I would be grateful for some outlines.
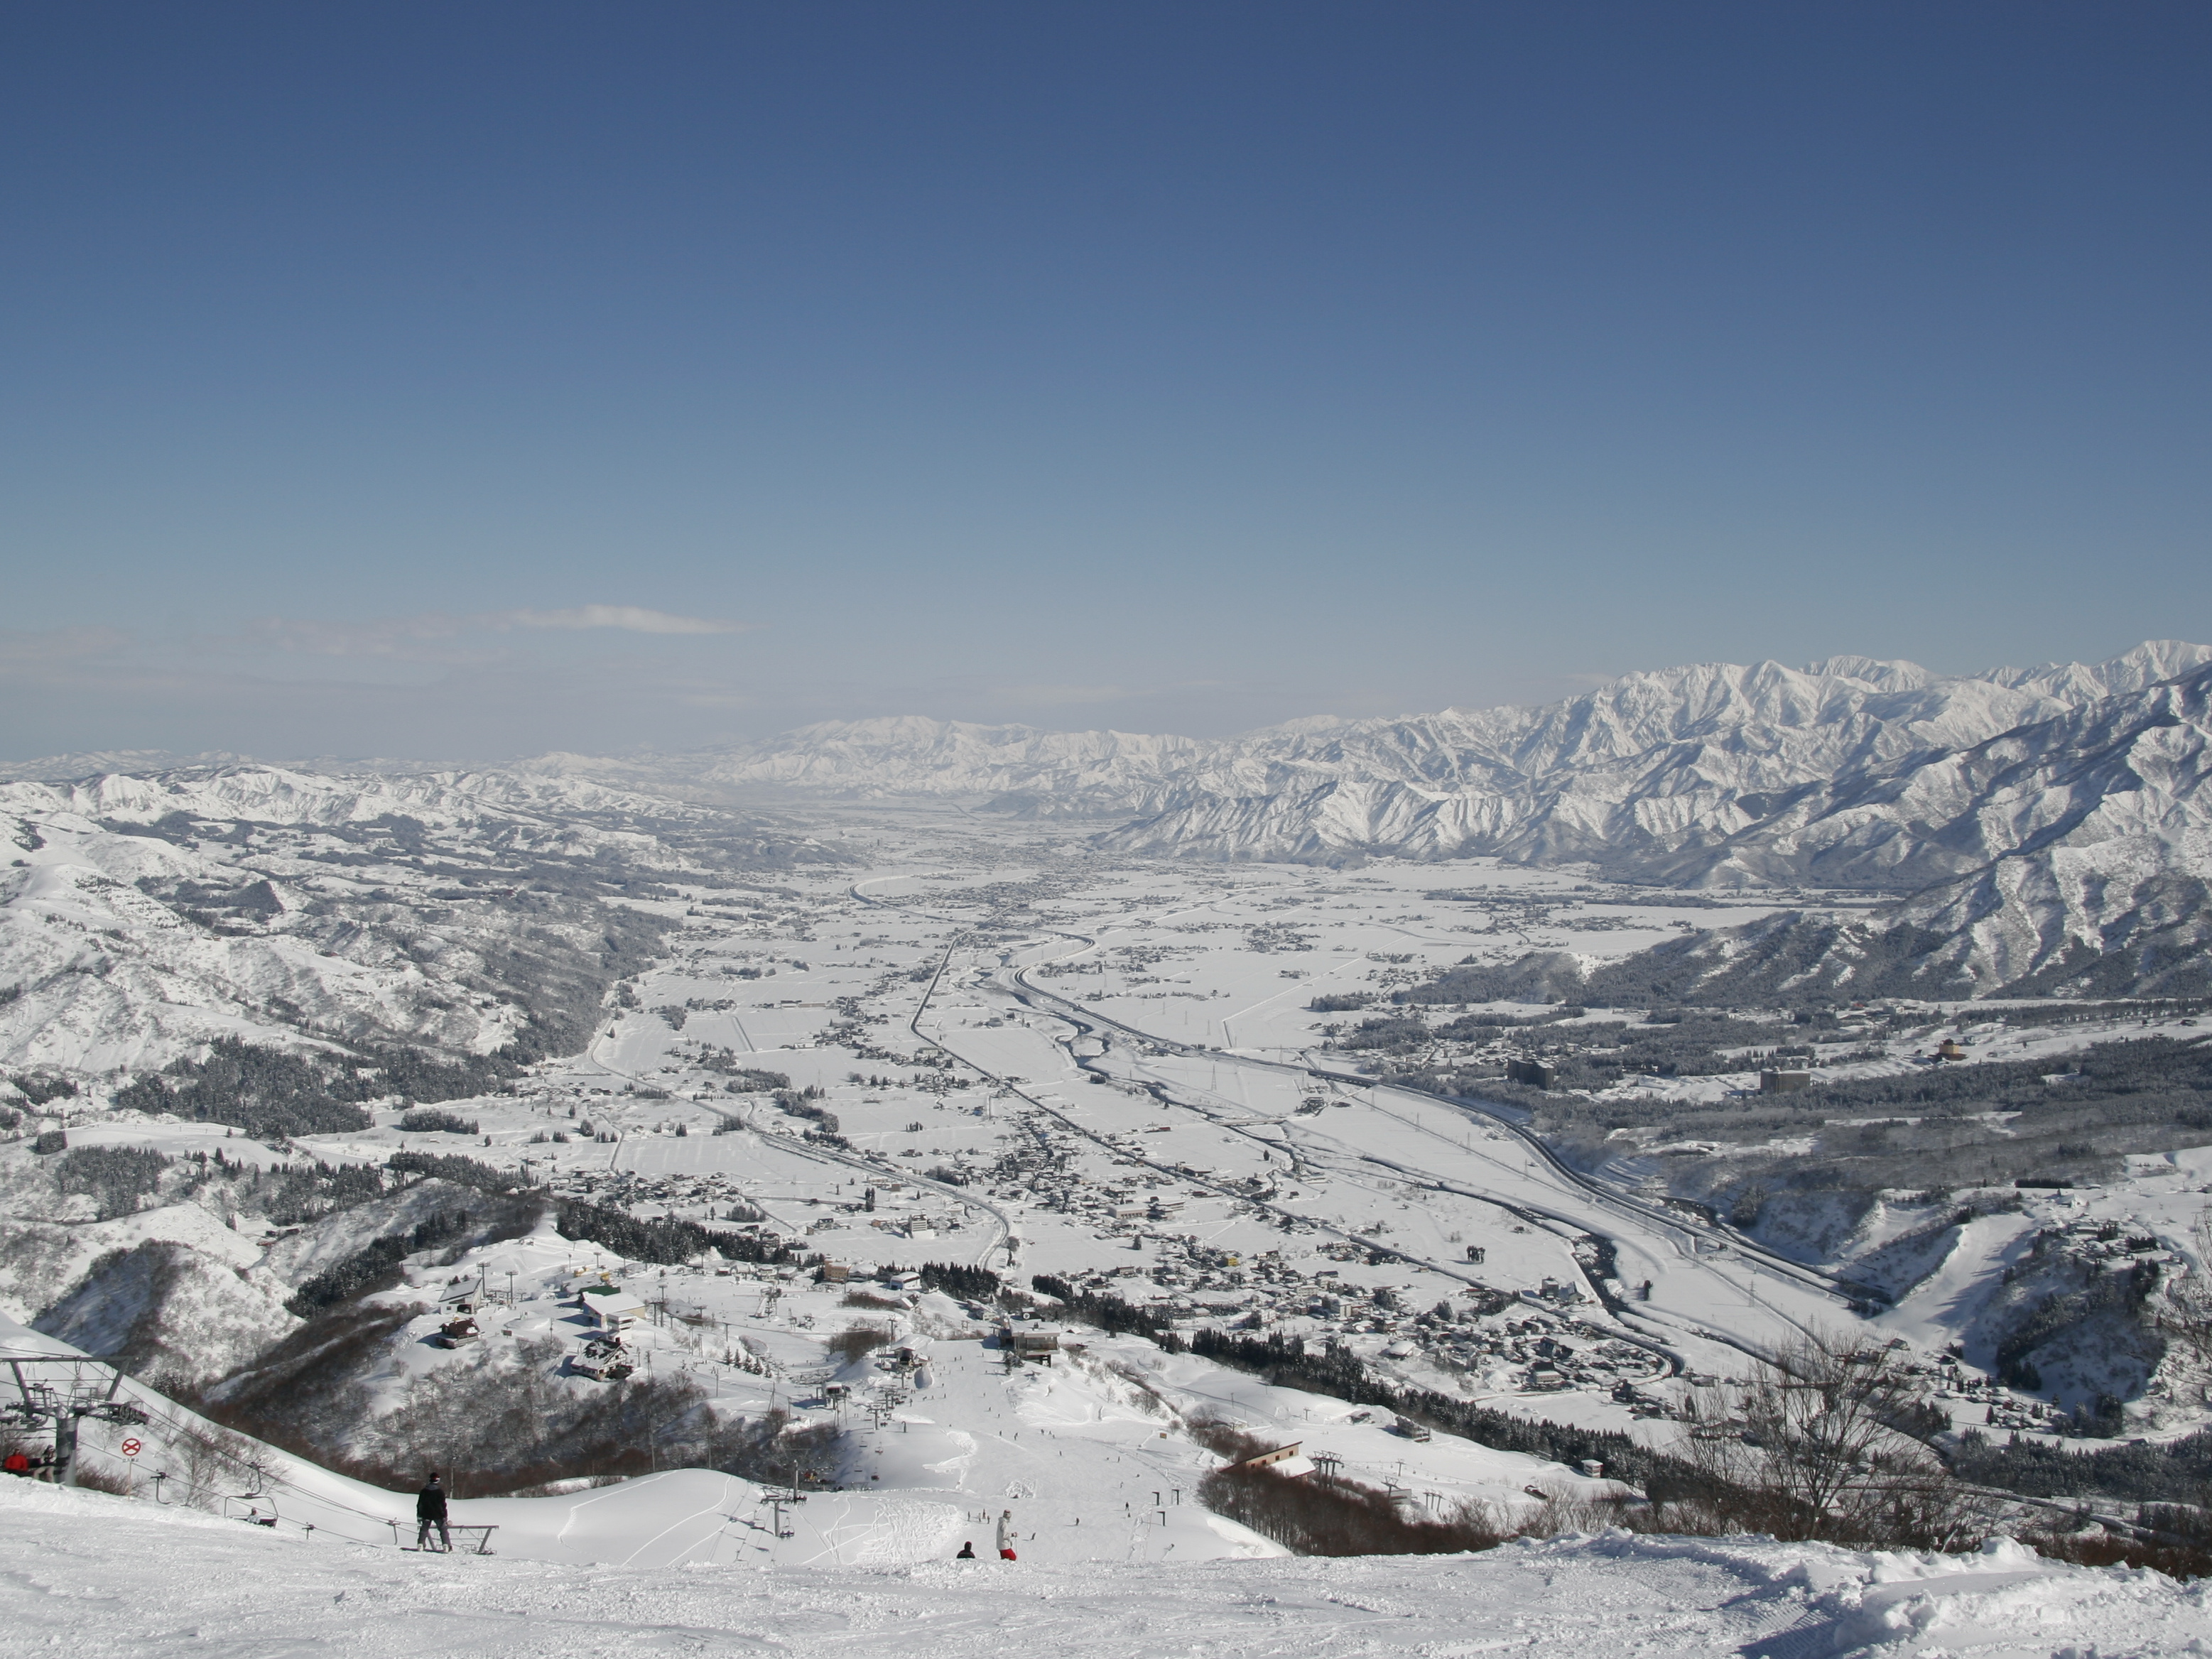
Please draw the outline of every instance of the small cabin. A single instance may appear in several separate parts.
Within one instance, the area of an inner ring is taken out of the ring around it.
[[[1760,1093],[1775,1094],[1801,1091],[1811,1088],[1813,1075],[1809,1070],[1772,1068],[1761,1071],[1759,1077]]]
[[[1317,1466],[1302,1454],[1302,1443],[1294,1442],[1224,1466],[1224,1471],[1268,1468],[1285,1477],[1296,1478],[1312,1473]]]

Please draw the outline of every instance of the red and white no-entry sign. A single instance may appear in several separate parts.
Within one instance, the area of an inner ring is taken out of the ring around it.
[[[143,1449],[142,1443],[137,1437],[127,1437],[122,1441],[119,1450],[125,1458],[134,1458],[140,1455]]]

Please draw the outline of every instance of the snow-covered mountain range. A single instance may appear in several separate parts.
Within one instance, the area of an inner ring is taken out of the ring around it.
[[[1728,842],[1783,811],[1804,790],[1932,754],[1966,749],[2024,726],[2058,719],[2212,661],[2207,647],[2159,644],[2101,665],[1938,679],[1911,665],[1838,658],[1796,672],[1774,664],[1702,665],[1637,675],[1553,706],[1353,724],[1339,731],[1262,734],[1254,746],[1269,757],[1268,789],[1235,792],[1212,785],[1104,839],[1125,849],[1206,851],[1230,856],[1312,858],[1366,851],[1429,858],[1486,854],[1534,862],[1588,860],[1627,878],[1684,881],[1679,855]],[[1850,884],[1884,878],[1877,871],[1836,869],[1826,879]],[[1715,885],[1735,873],[1711,861],[1690,878]]]
[[[1532,860],[1589,859],[1633,874],[1682,850],[1717,844],[1768,818],[1805,788],[1938,751],[1964,750],[2016,728],[2059,719],[2212,664],[2212,647],[2162,641],[2107,661],[1942,678],[1910,663],[1838,657],[1802,668],[1708,664],[1639,673],[1559,703],[1364,720],[1305,720],[1220,741],[1106,732],[1063,733],[910,717],[818,724],[750,745],[627,763],[548,756],[530,769],[661,787],[775,787],[855,796],[979,796],[1000,811],[1121,817],[1099,842],[1115,850],[1276,860],[1328,859],[1368,854],[1436,858],[1483,854]]]
[[[1664,946],[1634,972],[1676,1000],[1757,1000],[1791,987],[1860,996],[2021,994],[2203,995],[2212,986],[2212,669],[2202,668],[2143,691],[2101,699],[2065,716],[2026,725],[1966,749],[1923,753],[1808,787],[1737,834],[1658,862],[1654,873],[1677,883],[1883,883],[1908,895],[1863,920],[1796,913]],[[1586,990],[1606,995],[1602,974]]]
[[[1916,988],[1984,994],[2006,986],[2101,991],[2201,989],[2212,953],[2212,795],[2205,792],[2212,647],[2154,641],[2107,661],[1942,677],[1910,663],[1841,656],[1805,666],[1701,665],[1635,674],[1559,703],[1378,720],[1309,719],[1227,739],[982,726],[911,717],[818,724],[753,744],[628,760],[556,754],[493,772],[292,769],[234,763],[0,784],[0,826],[31,856],[5,878],[0,948],[21,997],[0,1005],[0,1051],[21,1062],[128,1066],[175,1046],[170,1010],[284,1006],[331,1032],[380,1030],[479,1053],[512,1038],[516,1003],[418,983],[428,958],[392,944],[363,903],[422,883],[428,833],[451,873],[615,863],[633,870],[772,865],[799,843],[730,810],[750,797],[957,799],[1007,814],[1099,821],[1092,843],[1106,853],[1339,864],[1378,856],[1588,864],[1611,878],[1696,889],[1870,889],[1894,902],[1869,919],[1705,939],[1698,979],[1747,992],[1813,957],[1836,986],[1908,976]],[[154,949],[155,921],[216,895],[219,932]],[[163,991],[163,975],[191,980],[189,994]],[[216,1036],[195,1012],[191,1039]]]
[[[1908,928],[1915,957],[1956,994],[2035,980],[2110,989],[2195,987],[2212,933],[2203,903],[2212,869],[2212,796],[2204,792],[2212,647],[2154,641],[2108,660],[1942,677],[1911,663],[1840,656],[1808,665],[1706,664],[1639,673],[1558,703],[1370,720],[1306,720],[1224,740],[970,725],[914,717],[822,724],[728,750],[621,763],[548,756],[529,769],[684,793],[799,790],[845,797],[955,796],[1013,814],[1114,817],[1094,844],[1121,853],[1338,863],[1379,855],[1432,860],[1485,854],[1530,863],[1584,862],[1614,878],[1694,888],[1869,888],[1906,901],[1872,925],[1874,935]]]

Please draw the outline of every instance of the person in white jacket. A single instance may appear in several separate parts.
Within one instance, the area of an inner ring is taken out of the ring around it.
[[[1014,1547],[1015,1528],[1012,1512],[1010,1509],[1003,1511],[997,1523],[996,1540],[1000,1555],[1003,1560],[1011,1561],[1018,1559]]]

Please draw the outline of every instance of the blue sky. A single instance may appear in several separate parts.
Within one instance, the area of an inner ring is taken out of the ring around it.
[[[2207,635],[2209,13],[2202,5],[1526,3],[100,4],[0,9],[0,753],[127,747],[480,759],[539,750],[685,746],[878,712],[1215,733],[1282,719],[1548,699],[1637,667],[1859,652],[1953,669],[2110,654],[2142,638]]]

